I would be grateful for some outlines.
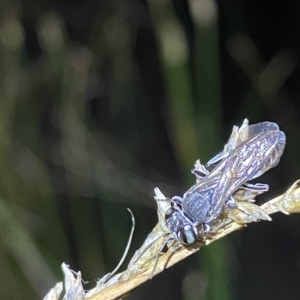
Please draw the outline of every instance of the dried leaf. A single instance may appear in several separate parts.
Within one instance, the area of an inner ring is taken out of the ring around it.
[[[65,294],[63,299],[66,300],[82,300],[85,298],[85,294],[83,289],[82,282],[81,272],[80,271],[76,273],[70,269],[69,268],[65,263],[62,264],[62,268],[64,275],[64,280]],[[75,273],[77,276],[76,278],[74,275]]]
[[[253,222],[257,222],[263,220],[271,221],[272,220],[268,214],[259,206],[253,203],[247,202],[239,202],[238,205],[238,209],[233,209],[228,211],[228,217],[234,221],[235,222],[241,224],[245,224]]]
[[[59,300],[62,292],[63,290],[63,284],[62,282],[58,282],[48,293],[43,299],[44,300]]]
[[[270,214],[279,211],[285,214],[298,213],[300,213],[300,180],[297,180],[284,194],[262,205],[262,208]]]

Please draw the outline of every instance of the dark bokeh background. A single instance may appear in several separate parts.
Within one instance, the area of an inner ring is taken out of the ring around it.
[[[263,201],[285,191],[300,175],[299,167],[300,149],[300,67],[300,2],[296,0],[284,1],[228,1],[196,0],[152,1],[67,0],[61,1],[39,0],[23,1],[0,1],[0,299],[41,299],[62,276],[60,266],[65,261],[75,270],[81,270],[89,288],[95,285],[95,279],[111,271],[120,259],[126,244],[131,225],[126,207],[131,207],[136,219],[136,232],[129,256],[138,248],[157,221],[153,191],[157,185],[168,196],[182,193],[195,181],[190,171],[196,159],[200,158],[204,162],[221,150],[231,131],[232,126],[241,124],[246,116],[252,123],[267,120],[276,121],[287,135],[287,147],[280,164],[259,180],[270,184],[270,191],[259,199]],[[254,224],[208,247],[132,292],[128,299],[300,299],[300,216],[275,215],[272,222]]]

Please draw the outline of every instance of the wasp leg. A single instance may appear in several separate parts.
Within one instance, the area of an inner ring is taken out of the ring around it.
[[[236,209],[238,210],[249,217],[253,222],[257,221],[257,218],[256,218],[240,207],[238,205],[237,201],[232,197],[231,197],[226,201],[226,205],[228,209]]]
[[[236,200],[238,201],[242,201],[255,202],[255,197],[267,191],[268,191],[269,187],[267,184],[260,184],[262,183],[252,184],[247,183],[243,185],[233,194],[233,195]]]
[[[240,207],[239,207],[237,202],[235,198],[231,197],[226,201],[226,205],[228,209],[236,209],[240,211],[249,217],[252,221],[256,222],[257,220],[257,218],[256,218]]]
[[[173,196],[175,197],[172,197],[171,201],[175,203],[176,204],[182,205],[182,199],[183,201],[182,197],[178,196]]]
[[[269,190],[269,186],[267,184],[257,183],[255,184],[245,183],[242,187],[247,190],[256,191],[261,193],[265,192]]]
[[[225,151],[221,152],[208,161],[205,166],[208,171],[212,171],[221,161],[229,155],[229,152]]]
[[[233,221],[230,219],[225,219],[218,223],[212,223],[212,225],[211,226],[206,224],[203,225],[207,225],[209,229],[208,230],[207,232],[204,232],[205,234],[203,241],[205,241],[205,238],[210,238],[210,239],[214,238],[214,237],[217,232],[221,232],[227,224],[228,226],[228,224]],[[206,231],[206,229],[203,230]]]
[[[226,204],[227,208],[231,209],[235,209],[238,208],[237,202],[235,198],[231,197],[226,201]]]
[[[206,235],[209,231],[210,233],[211,228],[210,225],[206,224],[208,223],[203,223],[203,231]]]
[[[207,175],[208,175],[209,172],[206,173],[208,174],[205,173],[201,170],[196,169],[192,169],[191,173],[192,171],[192,175],[193,173],[196,177],[197,181],[199,181],[204,177]]]
[[[155,273],[158,263],[160,255],[160,254],[168,243],[173,240],[175,239],[172,237],[170,238],[169,238],[162,242],[162,243],[157,253],[155,260],[154,266],[150,276],[149,279],[152,279]]]
[[[161,235],[160,235],[153,240],[147,245],[145,245],[144,249],[140,249],[135,253],[133,259],[132,257],[132,261],[134,264],[138,262],[141,258],[149,249],[155,245],[159,239],[167,237],[167,236],[171,234],[168,232],[169,233],[165,233]],[[143,248],[144,244],[143,246],[140,248]],[[137,252],[141,251],[140,252],[140,253]]]
[[[201,180],[201,179],[209,174],[209,170],[203,165],[200,162],[200,160],[197,160],[194,165],[194,167],[191,172],[196,176],[197,182]]]

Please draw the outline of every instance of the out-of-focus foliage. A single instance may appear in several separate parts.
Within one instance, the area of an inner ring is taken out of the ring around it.
[[[112,270],[122,254],[131,225],[125,206],[131,207],[136,219],[136,233],[131,252],[138,248],[157,220],[152,190],[158,185],[167,196],[182,194],[194,179],[189,173],[194,161],[199,158],[204,162],[220,150],[234,124],[239,124],[246,117],[253,123],[265,120],[276,121],[287,135],[287,146],[281,164],[262,178],[272,187],[269,196],[283,191],[299,176],[300,124],[299,19],[300,7],[297,1],[218,1],[207,0],[121,1],[68,0],[58,1],[17,0],[0,2],[0,283],[0,299],[41,299],[60,277],[60,264],[65,262],[82,271],[83,279],[90,280],[89,286],[95,285],[95,279]],[[180,265],[166,272],[130,295],[130,299],[298,299],[299,291],[300,219],[297,215],[287,218],[279,215],[272,223],[250,226],[248,231],[216,243]]]

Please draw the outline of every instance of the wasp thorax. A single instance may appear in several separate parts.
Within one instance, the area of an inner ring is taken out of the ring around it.
[[[210,195],[214,192],[208,191],[193,191],[193,192],[185,196],[183,200],[182,207],[185,214],[195,223],[199,224],[205,222],[209,211],[211,207],[209,199],[212,196]]]

